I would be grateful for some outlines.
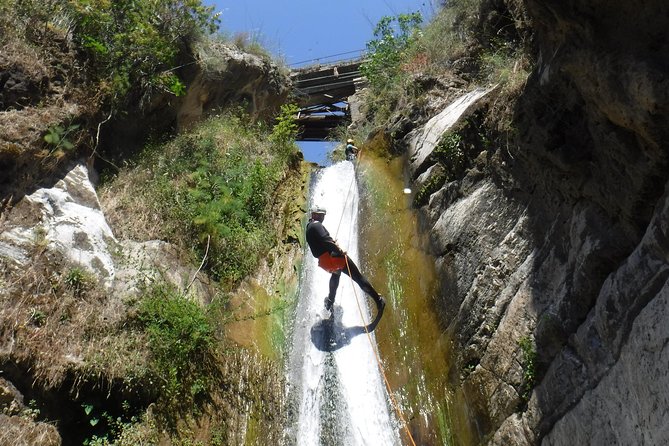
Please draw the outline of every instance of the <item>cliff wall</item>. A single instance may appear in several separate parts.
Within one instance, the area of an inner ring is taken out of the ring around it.
[[[666,325],[669,240],[667,230],[669,160],[666,142],[669,131],[667,73],[669,5],[658,0],[640,6],[621,1],[506,1],[509,11],[525,10],[532,30],[535,68],[513,104],[509,128],[499,134],[499,100],[507,100],[496,90],[486,95],[460,121],[497,135],[490,145],[462,130],[469,151],[467,168],[432,194],[420,208],[424,229],[429,232],[442,287],[437,305],[444,329],[451,333],[457,358],[450,377],[473,413],[472,426],[483,443],[504,445],[559,444],[663,444],[669,442],[669,431],[660,414],[667,405],[669,387]],[[428,157],[420,169],[413,168],[416,157],[410,157],[409,171],[418,189],[441,173],[437,157]],[[403,139],[413,154],[417,135],[426,130],[420,126]]]
[[[73,48],[63,39],[61,52],[33,49],[27,58],[23,47],[0,53],[0,314],[0,444],[81,444],[87,439],[123,435],[125,444],[181,442],[182,437],[205,443],[238,444],[253,442],[256,435],[270,442],[280,438],[284,411],[282,372],[275,362],[222,336],[214,362],[197,363],[218,382],[196,408],[175,409],[170,421],[154,415],[168,406],[158,395],[167,387],[151,377],[150,344],[137,329],[137,302],[150,294],[154,286],[166,287],[215,313],[222,290],[189,251],[173,241],[157,236],[156,214],[145,208],[133,213],[121,198],[128,185],[108,180],[105,195],[100,200],[93,160],[100,154],[115,160],[137,153],[152,132],[163,140],[225,107],[244,107],[251,117],[268,117],[285,100],[289,79],[268,60],[214,43],[191,55],[194,62],[182,73],[188,87],[183,97],[161,94],[107,121],[87,84],[75,76],[79,73]],[[289,231],[294,229],[292,197],[300,188],[301,174],[297,165],[281,165],[282,184],[273,196],[272,209],[279,216],[273,226],[279,241],[259,269],[267,278],[256,287],[273,296],[275,286],[289,291],[297,285],[283,279],[295,276],[278,259],[294,260],[301,251]],[[55,128],[70,146],[48,144],[43,134]],[[128,236],[120,230],[119,219],[147,236],[141,239]],[[170,431],[154,428],[161,423],[170,424]],[[77,130],[65,135],[65,131],[74,122]]]

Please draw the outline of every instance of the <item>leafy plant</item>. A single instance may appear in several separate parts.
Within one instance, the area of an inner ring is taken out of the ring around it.
[[[218,15],[213,13],[214,6],[204,6],[200,0],[119,0],[111,2],[104,0],[84,0],[73,2],[61,0],[74,22],[74,38],[82,47],[87,49],[92,60],[93,73],[100,82],[100,86],[119,101],[133,88],[146,91],[152,88],[164,88],[176,95],[183,94],[184,85],[175,73],[166,70],[172,69],[188,41],[192,41],[197,34],[216,32],[219,22]]]
[[[428,179],[415,196],[413,201],[415,207],[419,207],[424,205],[428,203],[429,198],[432,194],[440,189],[443,185],[447,178],[446,173],[442,172],[441,173],[434,175]]]
[[[374,89],[381,90],[392,84],[400,72],[400,65],[410,44],[419,34],[422,17],[419,12],[407,14],[401,14],[395,17],[383,16],[374,29],[374,39],[367,43],[368,60],[361,65],[360,70]]]
[[[92,278],[90,274],[85,269],[78,267],[74,267],[69,270],[64,279],[64,282],[68,289],[70,289],[75,297],[80,297],[91,284],[92,282]]]
[[[37,400],[31,399],[28,403],[27,407],[22,410],[21,415],[26,418],[32,420],[37,420],[41,413],[40,409],[38,407]]]
[[[30,318],[30,322],[37,326],[42,326],[45,324],[46,320],[46,314],[42,311],[38,309],[34,308],[31,309]]]
[[[83,446],[109,446],[114,445],[137,444],[135,441],[129,442],[127,441],[132,435],[134,428],[139,424],[140,420],[137,416],[132,414],[132,409],[130,405],[127,401],[123,401],[122,406],[122,411],[119,415],[115,416],[106,411],[98,412],[93,404],[84,403],[81,405],[89,424],[97,433],[88,438],[83,441]]]
[[[80,124],[72,124],[66,127],[60,126],[53,126],[49,128],[44,136],[44,141],[53,147],[50,153],[52,153],[59,149],[72,150],[75,146],[67,137],[73,132],[80,128]]]
[[[299,108],[296,104],[291,103],[289,104],[285,104],[280,107],[280,112],[276,119],[276,122],[272,130],[270,137],[270,139],[282,149],[282,153],[289,155],[295,151],[295,141],[298,135],[299,129],[295,121]]]
[[[186,85],[182,82],[180,78],[172,72],[168,72],[166,73],[162,73],[157,76],[159,82],[165,89],[173,94],[178,97],[185,95],[186,91]]]
[[[367,43],[368,60],[360,66],[361,73],[366,76],[372,86],[380,90],[392,83],[399,72],[399,68],[405,51],[419,29],[422,18],[421,13],[402,14],[394,18],[387,16],[383,17],[376,26],[374,30],[375,39]],[[395,27],[392,22],[396,22]]]
[[[98,418],[93,415],[93,411],[94,407],[92,404],[82,404],[82,407],[84,410],[85,415],[88,417],[89,424],[94,427],[95,426],[100,422],[99,418]]]
[[[166,399],[166,403],[175,405],[189,402],[206,390],[210,384],[211,378],[207,371],[214,353],[214,327],[202,308],[196,303],[182,296],[176,288],[165,284],[154,286],[147,291],[139,305],[138,318],[149,339],[149,347],[152,354],[152,369],[162,383],[160,392]]]
[[[523,367],[523,379],[521,397],[524,402],[528,401],[532,390],[536,383],[536,368],[537,352],[532,340],[529,336],[525,336],[519,339],[518,344],[521,350]]]
[[[293,162],[295,150],[293,114],[289,107],[285,109],[272,128],[261,122],[252,122],[247,114],[238,110],[231,110],[212,117],[192,129],[190,133],[181,135],[168,143],[148,145],[140,158],[135,160],[137,167],[123,171],[112,183],[102,186],[103,201],[108,191],[123,209],[118,208],[120,231],[135,239],[163,239],[192,252],[197,261],[204,259],[203,269],[224,288],[232,288],[243,278],[254,271],[277,239],[273,206],[282,181],[297,167]],[[113,219],[116,211],[111,209],[109,214]],[[132,225],[125,223],[135,220]]]
[[[444,167],[445,175],[447,181],[452,181],[460,175],[465,165],[465,154],[463,148],[463,143],[461,135],[457,132],[453,131],[443,135],[433,153],[436,158]]]
[[[33,241],[35,248],[40,249],[45,249],[48,244],[48,240],[47,236],[48,232],[44,226],[37,226],[33,228]]]

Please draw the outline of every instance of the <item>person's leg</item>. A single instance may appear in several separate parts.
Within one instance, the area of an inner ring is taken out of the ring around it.
[[[369,295],[378,303],[380,299],[379,294],[372,286],[366,278],[362,275],[357,266],[349,256],[346,264],[348,264],[348,268],[344,268],[343,272],[350,276],[360,287],[363,291]],[[348,273],[350,268],[350,274]]]
[[[340,279],[340,272],[336,272],[331,275],[329,283],[329,294],[325,301],[325,305],[326,309],[331,310],[333,306],[338,286]]]

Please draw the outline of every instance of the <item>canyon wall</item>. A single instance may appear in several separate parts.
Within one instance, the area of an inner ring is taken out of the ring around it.
[[[669,440],[669,430],[662,415],[668,404],[669,335],[666,328],[669,267],[668,199],[669,161],[666,141],[669,134],[667,73],[669,6],[660,0],[640,5],[619,1],[543,1],[507,2],[509,11],[525,9],[532,32],[536,65],[514,105],[508,129],[490,145],[477,141],[463,174],[447,181],[418,208],[428,234],[442,285],[436,304],[444,329],[453,339],[456,362],[450,369],[451,380],[471,409],[472,428],[482,443],[505,445],[628,444],[666,444]],[[408,169],[417,189],[441,174],[437,156],[426,157],[419,136],[428,130],[420,126],[404,138],[410,157]],[[462,120],[490,127],[500,95],[495,90],[482,98]],[[412,168],[420,157],[421,169]]]

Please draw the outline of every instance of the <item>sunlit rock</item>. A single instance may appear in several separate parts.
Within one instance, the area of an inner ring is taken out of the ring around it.
[[[39,245],[59,253],[71,264],[81,266],[93,273],[109,286],[113,279],[115,271],[111,252],[116,242],[113,234],[104,217],[95,191],[89,179],[87,167],[83,164],[78,164],[51,188],[40,188],[20,201],[12,212],[11,229],[0,234],[0,251],[12,260],[20,264],[28,261],[28,251]]]
[[[478,101],[490,91],[489,89],[478,88],[461,97],[448,106],[441,112],[432,118],[423,126],[412,133],[409,142],[409,169],[413,178],[426,170],[430,166],[426,162],[445,132],[454,126],[459,120],[473,109]]]

